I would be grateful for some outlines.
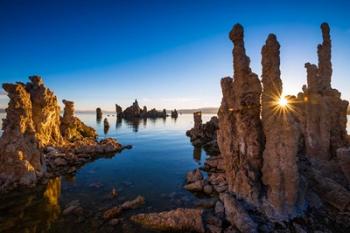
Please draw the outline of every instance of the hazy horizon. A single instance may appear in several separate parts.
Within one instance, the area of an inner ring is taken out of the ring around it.
[[[281,45],[281,71],[285,94],[296,95],[306,83],[306,72],[304,66],[306,62],[317,63],[317,46],[322,40],[320,24],[325,21],[329,23],[331,28],[333,73],[332,86],[340,91],[344,99],[350,100],[347,79],[350,75],[347,64],[350,59],[350,22],[348,14],[350,3],[345,1],[268,1],[246,4],[242,1],[147,1],[101,1],[66,1],[49,2],[19,0],[13,1],[4,1],[0,2],[0,28],[2,36],[0,40],[0,82],[27,82],[29,76],[35,74],[42,76],[46,84],[57,96],[61,104],[61,99],[67,99],[75,102],[77,110],[94,110],[97,106],[107,111],[113,111],[117,103],[124,108],[131,105],[134,99],[138,99],[140,105],[160,109],[188,109],[204,107],[219,107],[221,100],[220,79],[225,76],[232,76],[232,43],[228,38],[228,34],[234,24],[238,22],[242,24],[245,30],[245,39],[247,54],[251,59],[252,70],[260,76],[261,72],[261,49],[269,33],[275,33]],[[7,100],[4,92],[0,92],[0,108],[6,108]]]

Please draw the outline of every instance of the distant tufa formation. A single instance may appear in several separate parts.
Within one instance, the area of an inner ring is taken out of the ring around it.
[[[350,211],[350,193],[347,188],[350,184],[350,180],[346,178],[350,171],[349,163],[350,157],[349,141],[346,131],[346,114],[348,102],[340,99],[340,93],[336,90],[331,88],[332,67],[331,62],[331,43],[328,24],[324,23],[321,27],[323,36],[323,43],[318,46],[318,52],[319,62],[318,66],[306,63],[308,85],[303,87],[303,93],[299,93],[297,97],[291,96],[286,97],[288,102],[286,106],[282,106],[278,103],[283,91],[280,75],[280,46],[274,34],[269,35],[262,49],[262,86],[257,75],[250,70],[250,61],[245,52],[242,25],[236,24],[229,35],[234,45],[233,54],[234,78],[223,78],[221,82],[223,96],[221,106],[218,114],[219,118],[218,143],[225,165],[226,179],[228,183],[228,191],[234,194],[237,199],[258,209],[271,219],[286,220],[302,214],[310,204],[309,197],[315,195],[326,205],[330,205],[340,211]]]
[[[58,104],[56,96],[49,89],[45,87],[42,79],[38,76],[30,76],[30,83],[3,84],[3,88],[7,92],[10,99],[6,113],[6,118],[3,123],[3,133],[0,139],[0,192],[7,191],[20,186],[34,186],[40,179],[50,175],[50,171],[56,170],[61,165],[69,165],[67,161],[74,165],[81,164],[83,159],[78,157],[83,154],[92,154],[91,159],[96,154],[104,152],[115,152],[121,150],[121,145],[114,140],[106,140],[99,142],[96,141],[97,134],[94,129],[87,126],[76,117],[74,115],[74,102],[63,100],[65,106],[64,110],[63,117],[60,116],[60,108]],[[58,163],[50,163],[51,160]]]
[[[123,111],[122,110],[121,106],[120,106],[116,104],[116,109],[117,117],[122,118],[128,119],[141,118],[165,118],[168,116],[165,109],[162,110],[164,111],[158,111],[154,108],[148,111],[146,106],[145,105],[142,109],[140,108],[137,100],[135,100],[134,103]]]

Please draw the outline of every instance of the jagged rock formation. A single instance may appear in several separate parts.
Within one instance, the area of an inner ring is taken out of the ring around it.
[[[123,113],[122,108],[122,107],[117,104],[115,105],[116,107],[116,111],[117,117],[121,118],[120,117],[122,116],[122,111]]]
[[[280,106],[279,103],[282,93],[282,82],[280,78],[280,46],[275,35],[270,34],[267,39],[265,44],[262,49],[262,81],[264,89],[262,96],[262,120],[265,137],[265,148],[263,154],[264,161],[262,171],[263,176],[262,180],[267,189],[267,195],[266,212],[270,217],[279,218],[289,218],[296,215],[297,212],[304,207],[304,196],[305,188],[299,173],[297,153],[299,149],[299,143],[301,136],[301,129],[298,123],[294,118],[291,111],[294,106]]]
[[[178,117],[178,113],[176,109],[175,108],[172,112],[171,110],[171,117],[173,118],[177,118]]]
[[[120,107],[120,114],[117,115],[120,117],[122,117],[128,120],[132,120],[138,118],[166,118],[167,116],[166,110],[165,109],[162,111],[158,111],[154,108],[149,111],[148,111],[146,106],[143,107],[143,109],[140,108],[137,100],[135,100],[133,104],[127,108],[122,112]]]
[[[58,171],[74,171],[74,166],[92,160],[99,154],[116,152],[122,150],[122,146],[113,139],[106,139],[99,142],[96,141],[97,134],[94,129],[87,126],[76,117],[74,115],[74,103],[66,100],[62,101],[65,105],[63,117],[59,117],[60,109],[57,103],[57,98],[49,89],[44,86],[42,79],[38,76],[30,76],[31,83],[4,84],[3,87],[8,94],[10,99],[8,107],[6,111],[7,114],[3,124],[3,133],[0,139],[0,192],[8,191],[19,186],[33,186],[40,181],[49,176],[54,176],[59,173]],[[58,162],[50,165],[50,161],[54,161]],[[61,170],[60,166],[64,166]]]
[[[136,99],[133,104],[129,107],[124,110],[123,115],[124,118],[136,118],[140,117],[141,111],[140,106],[139,108],[138,102]]]
[[[39,177],[43,175],[46,169],[43,156],[36,136],[32,114],[32,104],[29,93],[27,91],[24,84],[19,83],[17,84],[3,84],[3,88],[7,92],[10,99],[8,107],[6,110],[7,115],[3,123],[3,133],[0,139],[0,193],[10,186],[15,187],[19,184],[30,186],[34,185],[37,181]]]
[[[262,165],[262,150],[263,136],[260,118],[260,97],[262,89],[257,75],[252,72],[249,66],[251,60],[245,55],[243,27],[237,23],[230,33],[230,38],[234,44],[233,54],[234,80],[229,77],[222,79],[221,83],[223,95],[221,106],[218,115],[219,119],[218,144],[226,165],[226,176],[229,187],[229,191],[234,192],[239,198],[243,198],[248,202],[257,205],[261,187],[260,176],[260,172]]]
[[[331,89],[331,77],[332,73],[331,54],[331,47],[330,30],[328,24],[325,23],[321,25],[323,39],[323,43],[318,46],[318,66],[308,63],[305,64],[307,72],[307,89],[304,91],[303,96],[305,100],[305,115],[304,124],[306,148],[306,155],[310,157],[323,160],[327,160],[336,156],[336,148],[348,146],[346,127],[346,115],[348,104],[348,102],[340,99],[340,93],[335,89]]]
[[[35,132],[39,142],[43,146],[56,145],[60,145],[63,141],[60,130],[60,108],[56,97],[52,91],[45,87],[41,77],[39,76],[32,76],[28,78],[32,81],[26,84],[26,88],[27,92],[29,92],[32,104],[32,117],[34,125]]]
[[[102,114],[103,115],[101,108],[96,108],[96,118],[99,122],[102,118]]]
[[[198,179],[194,182],[187,181],[185,187],[197,192],[201,190],[205,195],[210,195],[203,190],[206,183],[213,186],[217,182],[223,184],[228,183],[228,190],[223,188],[209,194],[219,194],[220,199],[212,210],[217,218],[226,220],[232,225],[228,227],[218,223],[215,231],[210,228],[209,232],[250,232],[348,232],[350,228],[350,156],[349,137],[346,131],[346,110],[349,102],[340,99],[340,93],[331,87],[332,66],[331,61],[331,42],[328,24],[321,24],[323,42],[318,48],[319,61],[318,66],[307,63],[307,85],[303,86],[303,92],[296,96],[287,96],[285,101],[280,101],[283,92],[280,68],[280,46],[275,35],[269,35],[262,49],[262,76],[263,92],[259,80],[249,67],[249,59],[245,54],[243,38],[243,28],[239,25],[235,25],[229,36],[234,43],[233,55],[234,61],[234,78],[226,77],[221,80],[223,97],[218,115],[219,119],[218,142],[221,155],[207,158],[203,169],[208,172],[208,179],[190,174]],[[201,131],[201,124],[196,124],[192,131]],[[207,227],[212,222],[205,221]]]
[[[194,127],[186,132],[186,135],[191,138],[190,139],[192,144],[197,147],[202,147],[202,145],[207,152],[208,153],[212,155],[216,155],[219,153],[219,149],[217,143],[218,118],[214,116],[207,122],[203,124],[202,123],[202,116],[201,112],[196,112],[193,114],[194,118]]]
[[[74,116],[75,111],[74,108],[74,102],[66,100],[63,100],[63,104],[65,105],[64,110],[63,116],[61,120],[61,127],[60,125],[62,135],[65,139],[71,142],[72,142],[83,139],[84,138],[90,138],[94,139],[98,136],[97,135],[96,131],[92,128],[87,126],[82,122],[81,123],[80,119]]]

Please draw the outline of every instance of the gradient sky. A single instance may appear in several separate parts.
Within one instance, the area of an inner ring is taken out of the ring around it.
[[[242,1],[173,0],[124,1],[83,0],[79,1],[53,0],[40,1],[22,0],[0,0],[0,82],[26,81],[29,75],[38,74],[43,77],[47,86],[54,91],[60,100],[64,98],[75,101],[77,109],[84,110],[94,109],[99,106],[106,110],[113,110],[115,102],[126,108],[136,97],[140,104],[160,108],[189,108],[219,106],[221,99],[220,78],[232,75],[232,44],[227,35],[233,24],[239,22],[244,26],[247,55],[251,58],[252,71],[261,75],[261,49],[269,32],[275,33],[281,45],[281,69],[285,94],[296,94],[306,82],[305,62],[317,63],[317,44],[321,42],[320,24],[326,20],[330,25],[333,44],[333,78],[332,85],[343,93],[343,98],[350,100],[350,13],[350,1],[323,0],[313,1]],[[7,106],[7,98],[0,91],[0,107]]]

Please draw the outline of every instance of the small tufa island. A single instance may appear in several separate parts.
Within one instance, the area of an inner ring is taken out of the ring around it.
[[[45,183],[51,178],[69,173],[73,173],[81,166],[87,162],[96,159],[100,155],[113,155],[123,149],[122,145],[118,143],[115,139],[109,138],[97,141],[97,132],[92,128],[87,126],[74,115],[74,102],[63,99],[64,109],[63,118],[60,114],[60,108],[56,97],[50,89],[46,88],[40,76],[30,76],[30,83],[3,84],[3,88],[7,93],[10,99],[6,113],[6,118],[3,123],[3,133],[0,139],[0,192],[6,192],[19,187],[32,187],[40,183]]]
[[[350,157],[349,138],[346,129],[348,102],[340,98],[341,94],[331,87],[332,66],[330,28],[326,22],[321,25],[323,41],[318,47],[318,65],[306,63],[307,85],[303,85],[303,91],[296,96],[283,97],[282,81],[280,77],[280,46],[274,33],[269,35],[262,49],[262,80],[251,71],[249,57],[245,54],[243,26],[236,24],[229,35],[234,45],[233,56],[234,78],[226,77],[221,80],[222,100],[217,119],[213,118],[210,122],[202,125],[201,112],[194,113],[194,128],[186,132],[195,146],[204,146],[208,143],[219,146],[219,152],[208,157],[202,169],[207,172],[207,179],[199,169],[187,173],[185,189],[209,197],[200,204],[208,210],[188,209],[178,209],[167,212],[140,214],[132,217],[133,220],[153,229],[220,233],[241,232],[245,233],[266,232],[350,232]]]

